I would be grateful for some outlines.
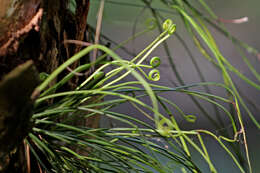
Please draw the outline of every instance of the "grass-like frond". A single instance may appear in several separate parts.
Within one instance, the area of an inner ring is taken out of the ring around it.
[[[230,74],[234,74],[241,79],[249,86],[259,90],[260,85],[247,77],[232,65],[220,51],[208,26],[210,25],[232,40],[239,50],[245,63],[259,82],[259,75],[243,52],[246,51],[258,55],[257,51],[229,34],[223,25],[216,23],[217,17],[203,0],[198,1],[207,13],[203,14],[189,2],[185,0],[175,0],[169,1],[161,0],[161,3],[166,5],[167,10],[153,8],[150,1],[143,0],[144,6],[150,10],[155,19],[149,22],[147,29],[135,35],[124,42],[111,49],[97,44],[89,46],[72,57],[60,66],[37,87],[35,91],[39,96],[35,102],[33,119],[35,123],[33,130],[26,139],[26,143],[29,147],[31,156],[37,161],[40,170],[48,172],[159,172],[163,173],[174,172],[199,172],[203,171],[194,159],[193,154],[198,154],[200,158],[208,167],[208,172],[216,172],[221,171],[213,161],[212,156],[208,151],[204,138],[212,138],[230,158],[237,167],[237,172],[252,172],[245,131],[241,109],[243,108],[257,127],[260,127],[252,112],[248,107],[232,78]],[[223,77],[223,83],[206,82],[203,72],[200,72],[195,60],[181,36],[177,35],[178,39],[189,53],[195,66],[199,73],[202,83],[185,84],[178,71],[169,50],[169,45],[165,41],[171,36],[175,36],[176,25],[169,19],[165,20],[163,25],[159,25],[163,19],[161,13],[168,12],[180,16],[195,45],[208,62],[210,61]],[[198,119],[198,115],[186,114],[174,100],[170,100],[162,95],[174,92],[181,93],[189,96],[200,109],[203,114],[217,130],[223,127],[223,115],[227,117],[232,130],[218,133],[204,129],[184,129],[182,125],[177,118],[178,114],[186,123],[195,123]],[[131,40],[155,28],[159,29],[160,35],[138,54],[130,60],[123,59],[112,50],[122,47]],[[162,86],[155,83],[162,77],[157,68],[161,61],[159,57],[150,58],[150,54],[160,45],[163,45],[168,56],[172,70],[175,74],[180,85],[175,87]],[[51,86],[49,84],[70,65],[96,49],[105,53],[89,64],[83,64]],[[98,68],[72,91],[60,91],[62,87],[77,74],[88,70],[98,63]],[[77,124],[74,121],[83,121],[88,118],[98,116],[107,121],[116,122],[122,125],[117,127],[112,124],[99,128],[92,128]],[[200,103],[201,99],[213,105],[216,115],[223,114],[214,119]],[[218,87],[227,93],[227,97],[219,96],[212,91],[210,87]],[[121,113],[114,110],[123,104],[129,104],[129,109]],[[133,76],[135,80],[124,82],[122,81],[129,75]],[[243,148],[241,148],[237,138],[241,135],[243,139]],[[131,110],[138,113],[139,118],[134,117]],[[112,57],[111,61],[105,60],[106,55]],[[196,90],[204,87],[205,92]],[[149,58],[151,60],[150,64],[145,64]],[[109,68],[109,72],[103,72]]]

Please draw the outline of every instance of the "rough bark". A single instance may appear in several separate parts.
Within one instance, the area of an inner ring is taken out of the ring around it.
[[[35,63],[39,72],[43,71],[48,73],[52,72],[55,68],[69,57],[79,51],[81,47],[77,46],[64,46],[63,41],[67,39],[83,40],[86,28],[86,24],[89,5],[89,0],[83,0],[77,2],[76,14],[72,14],[67,8],[68,0],[0,0],[0,68],[1,66],[0,75],[1,77],[15,67],[29,59],[32,59]],[[10,11],[14,11],[11,14]]]
[[[31,99],[31,95],[35,88],[39,83],[37,71],[33,65],[32,61],[28,61],[28,62],[15,68],[12,72],[5,76],[3,80],[0,83],[0,172],[4,171],[11,161],[10,153],[12,153],[11,155],[16,152],[17,148],[22,142],[22,140],[26,137],[28,133],[31,129],[33,124],[31,118],[33,107],[33,102]]]
[[[63,43],[65,39],[83,40],[87,24],[87,18],[89,6],[89,0],[76,0],[77,4],[76,13],[74,14],[68,10],[68,0],[0,0],[0,80],[4,82],[6,74],[19,65],[31,60],[33,61],[38,71],[41,72],[51,73],[55,69],[69,57],[79,51],[82,47],[71,45],[64,45]],[[22,144],[22,140],[28,132],[27,129],[25,134],[21,135],[19,139],[14,138],[12,144],[13,144],[8,150],[9,155],[3,160],[6,161],[5,168],[8,164],[12,158],[20,157],[19,149]],[[24,124],[29,127],[30,122],[30,118],[19,115],[24,118],[12,118],[19,127],[22,127],[20,120],[25,120]],[[5,109],[0,99],[0,121],[4,119],[1,111]],[[64,89],[70,89],[76,86],[77,79]],[[0,98],[2,101],[6,99],[3,94],[6,92],[1,93],[1,87],[0,89]],[[18,97],[22,96],[23,98],[28,96],[21,93],[17,93]],[[0,136],[0,142],[9,137]],[[27,72],[28,78],[33,77],[30,71]],[[3,148],[4,150],[4,145],[0,145],[0,155]],[[10,166],[9,167],[13,166],[17,167],[17,162]],[[4,125],[0,124],[0,130]],[[23,167],[24,162],[19,165]],[[30,86],[35,88],[35,85]],[[76,62],[74,66],[78,65]],[[16,85],[13,82],[12,85]],[[0,160],[4,158],[3,156]]]

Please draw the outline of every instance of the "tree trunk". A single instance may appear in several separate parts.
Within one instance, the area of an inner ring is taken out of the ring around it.
[[[81,49],[81,46],[67,45],[63,43],[65,39],[84,40],[87,22],[87,18],[89,6],[89,0],[76,0],[76,5],[77,3],[75,14],[68,9],[68,0],[0,0],[0,80],[5,79],[4,76],[17,66],[26,62],[29,60],[33,60],[34,64],[39,72],[51,73],[55,69],[68,58],[73,55]],[[24,168],[24,158],[20,157],[24,155],[23,149],[21,149],[23,138],[14,143],[15,145],[6,150],[5,157],[1,158],[0,160],[4,158],[5,164],[0,166],[0,171],[6,169],[10,172],[22,172],[20,168]],[[5,125],[1,123],[1,121],[5,115],[1,112],[4,109],[0,103],[0,131]],[[66,89],[72,89],[78,84],[76,79],[69,84]],[[26,96],[20,93],[17,97],[24,97]],[[13,135],[20,134],[17,130]],[[78,64],[76,63],[70,68],[73,68]],[[26,121],[30,122],[30,119],[26,117]],[[30,70],[27,75],[32,75]],[[35,82],[34,84],[30,87],[35,87]],[[17,119],[13,117],[13,121]],[[4,151],[1,147],[0,151]],[[26,172],[25,169],[22,171]],[[26,97],[28,98],[28,93]]]

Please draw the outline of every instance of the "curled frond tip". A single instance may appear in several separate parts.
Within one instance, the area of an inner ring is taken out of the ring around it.
[[[150,61],[150,65],[154,68],[158,67],[161,63],[161,62],[160,58],[156,56],[157,57],[153,57]]]
[[[160,74],[159,70],[155,69],[154,69],[150,71],[149,74],[149,80],[156,81],[160,80]]]
[[[162,26],[165,31],[168,31],[168,35],[169,33],[170,35],[174,33],[176,29],[176,25],[173,23],[171,19],[167,19],[167,21],[166,19]]]
[[[150,18],[146,20],[145,24],[148,29],[152,30],[156,28],[157,27],[156,23],[156,19],[154,18]]]

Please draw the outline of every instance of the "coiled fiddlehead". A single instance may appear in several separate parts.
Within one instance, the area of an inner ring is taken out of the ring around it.
[[[171,35],[176,31],[176,26],[172,21],[171,19],[167,19],[167,21],[166,19],[162,26],[165,31],[168,31],[168,34]]]
[[[157,27],[156,23],[156,19],[152,18],[150,18],[146,20],[145,23],[146,27],[150,30],[152,30],[156,28]]]
[[[150,71],[148,77],[149,80],[156,81],[160,80],[160,73],[158,69],[154,69]]]
[[[151,68],[155,68],[158,67],[161,63],[161,62],[160,58],[156,56],[157,57],[153,57],[150,61],[150,65],[153,67]]]

